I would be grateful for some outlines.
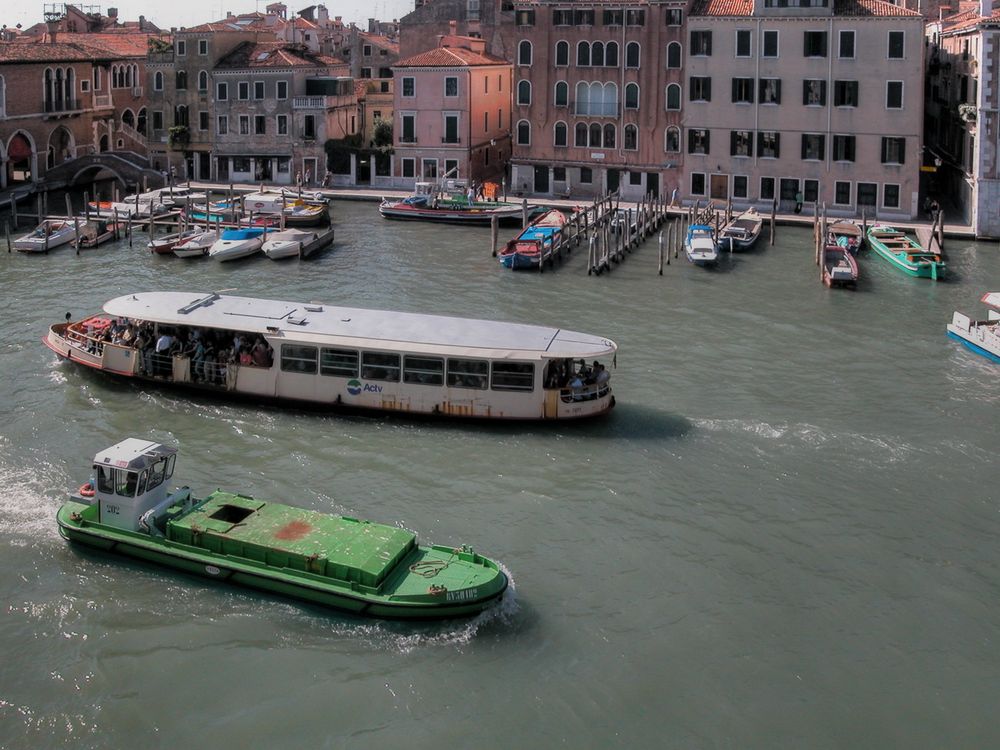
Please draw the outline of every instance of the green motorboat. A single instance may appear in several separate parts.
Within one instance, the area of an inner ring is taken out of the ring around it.
[[[876,253],[896,267],[911,276],[929,278],[936,280],[944,278],[946,270],[946,265],[939,254],[925,249],[914,239],[894,227],[882,225],[875,225],[867,229],[868,244]]]
[[[508,578],[496,563],[475,553],[470,547],[419,546],[412,531],[347,517],[329,515],[219,490],[197,500],[186,486],[168,493],[177,452],[175,448],[131,437],[97,454],[94,460],[94,476],[60,508],[57,517],[60,532],[67,540],[212,578],[249,586],[368,616],[405,619],[437,619],[475,615],[500,598],[508,586]]]

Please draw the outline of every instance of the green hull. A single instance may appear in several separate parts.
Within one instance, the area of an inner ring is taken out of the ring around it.
[[[442,619],[476,615],[502,596],[509,582],[497,564],[465,548],[418,547],[411,533],[391,527],[305,511],[273,503],[243,502],[248,507],[254,505],[264,518],[277,522],[278,543],[266,544],[265,537],[276,529],[264,523],[236,523],[223,530],[212,529],[212,514],[218,515],[218,508],[251,499],[226,493],[215,493],[167,523],[168,537],[118,529],[98,522],[98,506],[72,501],[65,503],[56,515],[61,534],[69,541],[189,573],[295,598],[365,616],[400,619]],[[301,530],[309,526],[313,530],[294,539],[281,532],[291,528]],[[344,527],[353,532],[345,536]]]
[[[931,257],[923,258],[918,257],[922,253],[931,256],[935,254],[925,252],[919,244],[907,237],[905,248],[890,247],[881,241],[869,231],[868,238],[868,243],[872,250],[899,270],[913,277],[926,278],[937,280],[943,279],[946,274],[946,264]],[[911,259],[914,254],[918,256]]]

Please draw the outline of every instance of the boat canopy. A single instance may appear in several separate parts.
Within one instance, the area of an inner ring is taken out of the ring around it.
[[[106,465],[136,471],[140,471],[167,457],[177,453],[177,449],[157,443],[135,438],[128,438],[98,453],[94,459],[94,465]]]
[[[614,342],[603,337],[552,327],[499,321],[359,308],[338,307],[315,303],[308,304],[224,295],[175,292],[146,292],[115,298],[103,305],[109,315],[173,325],[237,330],[312,344],[441,353],[456,356],[465,355],[502,359],[592,358],[613,355],[618,348]]]
[[[1000,309],[1000,292],[989,292],[984,294],[981,300],[985,304],[997,309]]]

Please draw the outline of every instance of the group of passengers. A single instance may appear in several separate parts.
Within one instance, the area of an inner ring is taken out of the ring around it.
[[[576,360],[568,359],[551,361],[548,370],[545,387],[550,388],[570,389],[575,392],[582,391],[589,386],[602,385],[608,382],[610,378],[610,374],[603,364],[595,360],[588,366],[585,360],[581,359],[577,367]]]

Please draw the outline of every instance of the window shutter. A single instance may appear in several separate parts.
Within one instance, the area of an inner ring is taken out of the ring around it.
[[[781,81],[779,78],[776,82],[775,97],[775,103],[780,105],[781,99]]]
[[[801,139],[801,158],[804,160],[807,156],[807,140],[808,136],[806,134],[802,134]]]
[[[810,46],[809,42],[810,40],[810,31],[804,31],[803,42],[803,53],[804,57],[810,57]]]
[[[810,82],[809,80],[803,80],[803,105],[808,105]]]
[[[706,155],[710,153],[710,131],[705,129],[704,133],[705,153]]]
[[[820,101],[821,105],[826,106],[827,90],[827,83],[824,79],[820,83]]]
[[[821,56],[826,57],[828,52],[827,47],[827,32],[822,32],[820,38],[821,42],[820,46]]]
[[[780,133],[774,133],[774,144],[775,158],[780,158]]]
[[[819,139],[819,159],[825,159],[826,154],[825,151],[825,134],[820,134]]]
[[[737,131],[731,131],[731,156],[736,156],[737,135]]]
[[[738,102],[738,79],[733,77],[732,82],[732,102]]]
[[[898,164],[905,164],[905,139],[899,137],[896,141],[899,147],[898,150]]]
[[[711,78],[704,78],[704,85],[703,89],[704,93],[704,101],[711,101]]]
[[[847,136],[845,146],[845,153],[846,159],[852,162],[855,160],[855,136]]]
[[[881,158],[880,160],[884,165],[887,161],[887,145],[888,139],[884,137],[881,140]]]

